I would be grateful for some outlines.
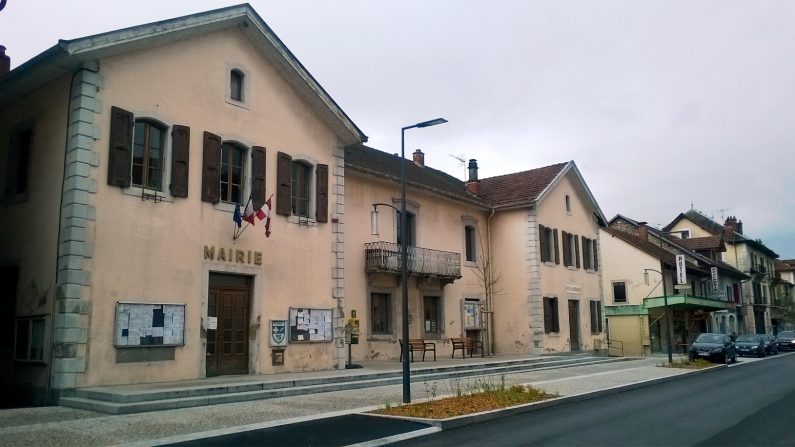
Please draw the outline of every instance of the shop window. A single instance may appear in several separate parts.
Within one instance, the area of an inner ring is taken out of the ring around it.
[[[543,297],[544,309],[544,321],[545,333],[557,333],[560,331],[559,322],[558,299],[554,297]]]
[[[392,295],[385,293],[371,293],[370,298],[370,307],[371,333],[374,335],[388,335],[393,333],[392,322]]]
[[[613,290],[613,303],[626,303],[627,301],[626,290],[626,286],[625,282],[621,281],[621,282],[612,282]]]
[[[11,137],[7,159],[5,175],[5,180],[4,197],[6,202],[23,201],[28,190],[29,168],[32,137],[32,129],[26,129],[14,132]]]
[[[44,358],[45,317],[26,317],[24,318],[17,318],[16,323],[15,354],[15,360],[20,361],[42,362]]]

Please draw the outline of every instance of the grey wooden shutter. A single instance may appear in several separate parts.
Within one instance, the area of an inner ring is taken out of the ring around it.
[[[581,236],[582,241],[583,257],[583,268],[587,270],[591,268],[590,249],[591,248],[590,239],[586,238],[585,236]]]
[[[575,259],[573,264],[579,269],[581,267],[580,260],[579,243],[579,239],[577,235],[573,235],[572,240],[573,238],[574,246],[574,255]]]
[[[134,120],[133,113],[114,106],[111,109],[111,116],[109,146],[108,165],[108,184],[123,187],[129,187],[131,183],[131,151],[133,132]]]
[[[559,253],[558,231],[559,230],[555,229],[553,230],[554,248],[554,261],[556,264],[560,264]]]
[[[189,145],[190,137],[190,127],[181,125],[174,125],[172,132],[172,147],[171,154],[172,158],[171,167],[170,192],[173,197],[188,197],[189,163],[189,155],[190,149]]]
[[[540,258],[541,262],[545,262],[550,261],[548,244],[547,229],[545,226],[538,224],[539,231],[538,229],[539,235],[539,245],[541,254]]]
[[[213,203],[218,203],[220,200],[220,172],[221,150],[221,138],[214,134],[205,131],[203,137],[203,153],[202,176],[202,201]]]
[[[329,207],[328,182],[329,182],[328,175],[328,165],[322,164],[318,164],[316,170],[316,220],[323,223],[328,222]]]
[[[258,146],[252,146],[251,160],[252,164],[251,195],[253,207],[254,210],[258,210],[264,205],[266,198],[266,186],[265,182],[266,178],[266,151],[264,147]]]
[[[282,152],[278,152],[277,157],[277,181],[276,214],[288,216],[291,215],[291,173],[292,157]]]
[[[571,252],[569,236],[569,233],[563,231],[562,234],[563,261],[564,266],[568,266],[572,265]]]
[[[597,247],[598,247],[597,240],[591,240],[592,244],[593,262],[593,269],[598,272],[599,268],[598,254]]]
[[[553,326],[552,321],[553,317],[552,315],[551,298],[543,298],[544,312],[544,329],[546,333],[552,332],[552,328]]]

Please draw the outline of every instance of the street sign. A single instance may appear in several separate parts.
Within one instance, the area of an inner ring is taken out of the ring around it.
[[[716,293],[719,289],[719,282],[718,271],[717,267],[711,267],[711,279],[712,291]]]
[[[676,255],[676,263],[677,279],[677,283],[681,285],[687,283],[686,273],[685,256],[683,255]]]

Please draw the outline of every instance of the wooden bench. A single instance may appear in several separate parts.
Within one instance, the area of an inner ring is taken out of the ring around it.
[[[422,352],[422,361],[425,361],[425,355],[428,351],[433,353],[434,361],[436,361],[436,348],[435,343],[431,342],[427,342],[422,339],[409,339],[409,345],[410,361],[414,362],[414,352]],[[403,341],[401,339],[401,352],[400,361],[402,362],[403,357],[405,350],[403,345]]]
[[[455,353],[458,349],[462,351],[462,358],[466,358],[467,351],[469,352],[470,358],[473,357],[473,352],[479,349],[482,357],[484,357],[483,345],[481,341],[468,338],[451,338],[453,349],[452,354],[452,358],[455,358]]]

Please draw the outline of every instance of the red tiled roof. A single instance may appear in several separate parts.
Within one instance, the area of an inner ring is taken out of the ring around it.
[[[563,170],[570,163],[566,162],[521,172],[487,178],[480,179],[481,191],[479,197],[498,207],[507,205],[520,204],[528,204],[537,200],[541,194]]]
[[[707,250],[726,251],[722,238],[719,234],[718,236],[711,236],[695,238],[681,239],[672,239],[680,245],[690,250],[697,251]]]

